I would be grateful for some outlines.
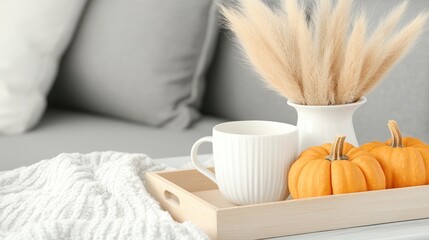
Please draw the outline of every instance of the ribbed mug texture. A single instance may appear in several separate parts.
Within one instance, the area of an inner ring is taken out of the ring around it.
[[[287,186],[287,174],[291,164],[297,156],[298,152],[298,133],[296,129],[287,133],[264,134],[258,135],[232,134],[226,132],[218,131],[214,127],[213,134],[213,151],[214,163],[216,174],[216,181],[222,194],[230,201],[239,205],[245,205],[284,200],[289,194]]]

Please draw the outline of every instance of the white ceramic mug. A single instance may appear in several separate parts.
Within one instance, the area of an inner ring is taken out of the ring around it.
[[[298,132],[296,126],[283,123],[266,121],[237,121],[235,122],[228,122],[217,125],[213,128],[213,137],[204,137],[195,142],[192,148],[191,153],[192,162],[196,169],[216,183],[224,197],[233,203],[240,205],[245,205],[284,200],[289,194],[287,186],[287,176],[291,163],[296,159],[298,152]],[[203,166],[198,160],[198,149],[201,144],[210,141],[213,145],[213,151],[214,165],[216,174],[214,174]]]

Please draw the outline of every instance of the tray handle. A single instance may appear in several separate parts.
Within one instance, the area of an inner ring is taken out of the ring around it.
[[[174,194],[171,192],[167,190],[164,190],[164,197],[166,201],[167,202],[176,207],[180,207],[180,201],[178,197]]]

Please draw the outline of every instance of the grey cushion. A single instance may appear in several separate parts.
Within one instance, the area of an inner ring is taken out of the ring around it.
[[[47,159],[55,156],[63,152],[76,152],[109,151],[109,150],[126,152],[145,153],[154,158],[181,156],[188,156],[192,145],[199,137],[210,135],[212,127],[225,120],[211,117],[204,117],[188,129],[181,131],[169,129],[159,129],[155,128],[99,116],[71,111],[53,109],[49,109],[42,120],[39,126],[34,130],[23,135],[11,136],[0,136],[1,155],[0,166],[0,171],[8,170],[37,162],[43,159]],[[201,153],[207,153],[211,152],[209,145],[201,150]]]
[[[364,142],[376,139],[383,140],[387,139],[389,135],[386,124],[389,119],[394,119],[398,121],[404,134],[417,136],[429,143],[429,83],[429,31],[425,31],[417,44],[409,54],[404,58],[372,93],[368,95],[368,102],[355,113],[355,124],[358,140]],[[213,65],[209,72],[208,84],[203,108],[203,112],[235,120],[246,119],[263,119],[280,121],[295,124],[297,119],[295,110],[287,105],[285,99],[268,89],[259,77],[248,64],[240,49],[234,43],[232,33],[225,31],[219,35],[218,47]],[[378,19],[386,14],[388,10],[401,3],[402,0],[383,1],[363,0],[358,2],[357,10],[361,6],[367,8],[370,15],[370,25],[375,25]],[[409,2],[409,7],[405,19],[404,24],[423,10],[429,8],[429,0],[414,0]]]
[[[167,126],[178,129],[187,127],[198,115],[197,108],[201,101],[205,72],[215,45],[217,30],[217,19],[216,8],[211,0],[188,0],[184,1],[168,0],[91,0],[87,8],[76,37],[61,66],[60,73],[52,93],[51,100],[55,103],[118,117],[154,126]]]

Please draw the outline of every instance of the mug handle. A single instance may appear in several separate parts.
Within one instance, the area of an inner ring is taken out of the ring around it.
[[[216,183],[216,181],[215,174],[210,171],[205,167],[198,161],[198,150],[200,145],[204,143],[213,143],[212,137],[208,136],[209,137],[204,137],[196,141],[193,145],[191,151],[191,158],[193,166],[201,173],[207,177],[212,181],[215,183]]]

